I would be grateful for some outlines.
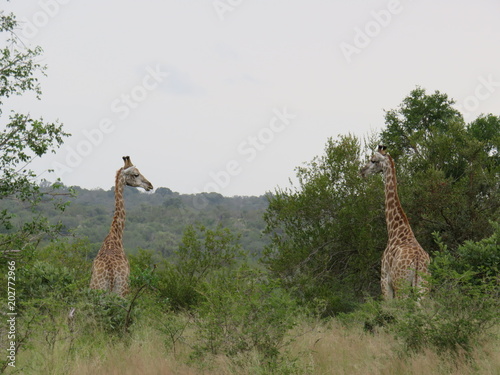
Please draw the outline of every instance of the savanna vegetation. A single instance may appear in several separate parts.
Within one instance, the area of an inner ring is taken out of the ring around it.
[[[0,241],[2,310],[0,371],[12,374],[445,374],[498,374],[500,370],[499,346],[500,184],[500,117],[488,113],[467,124],[446,94],[415,88],[398,107],[385,113],[385,128],[363,140],[347,133],[327,140],[322,154],[296,169],[297,183],[259,197],[224,197],[217,194],[183,195],[161,187],[150,195],[126,188],[127,220],[124,241],[131,265],[131,292],[125,299],[89,288],[91,262],[109,228],[113,207],[113,191],[67,188],[60,182],[38,184],[28,162],[57,149],[67,136],[61,124],[32,119],[28,114],[1,114],[2,128],[0,135]],[[380,258],[387,240],[384,213],[383,181],[379,178],[361,179],[357,172],[377,143],[384,143],[397,163],[400,198],[418,240],[431,255],[430,294],[422,300],[408,299],[380,301]],[[1,14],[0,31],[9,39],[0,56],[0,107],[10,95],[41,92],[36,78],[45,68],[35,63],[41,49],[28,50],[16,40],[14,16]],[[15,310],[15,325],[8,322]]]

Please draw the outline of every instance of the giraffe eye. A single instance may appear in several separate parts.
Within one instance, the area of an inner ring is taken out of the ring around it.
[[[139,177],[139,174],[135,174],[133,175],[135,178]]]

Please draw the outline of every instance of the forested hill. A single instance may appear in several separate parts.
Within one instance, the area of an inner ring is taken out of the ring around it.
[[[163,187],[158,188],[152,193],[146,193],[135,188],[125,187],[124,194],[126,213],[126,220],[124,236],[124,248],[129,253],[135,253],[139,248],[154,250],[165,256],[169,256],[179,245],[183,232],[188,225],[202,225],[213,229],[219,224],[237,234],[241,235],[240,244],[252,254],[261,252],[266,241],[261,234],[265,226],[263,214],[268,205],[268,200],[265,196],[255,197],[225,197],[216,193],[180,194]],[[114,188],[107,190],[89,190],[73,186],[76,196],[64,198],[71,202],[63,212],[56,211],[49,202],[39,205],[38,210],[52,222],[61,221],[65,227],[65,234],[88,239],[92,246],[92,250],[97,253],[103,240],[109,231],[114,211]],[[31,211],[22,209],[10,201],[10,209],[17,215],[16,220],[19,224],[25,222]]]

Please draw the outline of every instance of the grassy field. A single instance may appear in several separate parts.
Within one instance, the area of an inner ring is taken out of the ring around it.
[[[18,353],[16,370],[9,368],[5,373],[61,375],[103,375],[204,374],[222,375],[227,374],[253,375],[258,374],[368,374],[372,375],[445,374],[463,375],[468,374],[500,375],[500,344],[494,335],[489,336],[473,353],[469,359],[442,357],[427,349],[421,354],[409,355],[402,351],[402,346],[388,332],[367,333],[360,327],[346,327],[334,318],[328,322],[315,322],[301,323],[289,332],[290,339],[281,349],[279,358],[271,369],[254,350],[233,356],[222,355],[192,356],[197,337],[189,326],[175,340],[156,329],[153,321],[135,325],[128,337],[113,338],[105,334],[86,336],[75,336],[63,328],[53,335],[41,331],[26,349]]]
[[[16,324],[16,342],[20,345],[16,355],[16,368],[6,367],[6,374],[39,375],[131,374],[296,375],[332,374],[407,375],[500,375],[500,326],[498,277],[495,266],[478,273],[460,263],[454,269],[447,253],[434,257],[430,294],[424,298],[408,289],[404,298],[387,301],[367,297],[349,311],[327,314],[327,300],[317,299],[305,305],[282,286],[282,281],[272,278],[263,270],[243,264],[213,270],[201,280],[195,282],[184,276],[195,273],[201,266],[183,268],[178,273],[167,267],[154,273],[148,268],[149,258],[132,258],[132,292],[125,298],[102,291],[88,289],[88,274],[80,271],[86,264],[84,259],[68,257],[66,250],[61,266],[54,255],[48,261],[38,260],[19,269],[18,277],[22,280]],[[462,254],[494,260],[498,250],[497,234],[477,243],[468,243]],[[0,324],[0,348],[6,348],[7,330]],[[202,265],[209,267],[214,258],[208,258]],[[472,264],[489,264],[474,258]],[[75,315],[68,315],[71,306],[76,309]],[[7,366],[5,353],[0,366]]]

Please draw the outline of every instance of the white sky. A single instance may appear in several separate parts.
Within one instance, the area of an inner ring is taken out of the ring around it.
[[[42,177],[52,181],[59,175],[65,184],[91,188],[113,186],[115,171],[122,166],[121,156],[127,155],[155,187],[166,187],[182,193],[217,191],[224,195],[261,195],[278,187],[287,187],[296,167],[323,153],[327,138],[350,132],[362,137],[384,126],[384,110],[394,109],[418,84],[430,93],[438,90],[455,99],[469,120],[481,113],[500,114],[500,2],[496,0],[469,1],[465,0],[387,0],[383,1],[311,0],[127,0],[87,1],[51,0],[29,1],[13,0],[2,4],[5,10],[14,12],[26,27],[18,33],[28,45],[40,45],[44,50],[42,62],[48,66],[48,77],[41,79],[43,98],[38,102],[32,95],[9,100],[8,106],[48,121],[60,120],[71,136],[56,155],[47,155],[31,165]],[[59,172],[50,174],[44,171],[53,167]]]

